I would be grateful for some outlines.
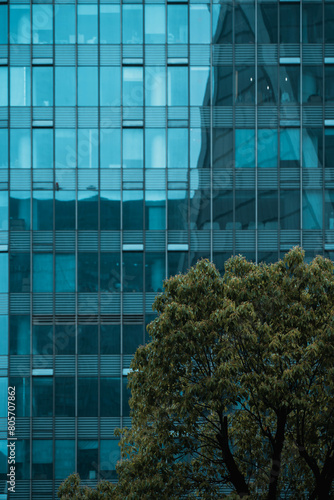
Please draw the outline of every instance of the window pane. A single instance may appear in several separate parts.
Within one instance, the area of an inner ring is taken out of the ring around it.
[[[77,20],[78,44],[98,44],[98,31],[97,10],[97,6],[93,5],[78,5],[78,12]]]
[[[168,67],[168,106],[188,106],[188,67]]]
[[[75,417],[75,377],[55,377],[55,415],[62,417]]]
[[[57,9],[55,17],[55,43],[59,44],[68,43],[75,44],[75,6],[69,5],[61,5],[57,4]]]
[[[0,90],[1,88],[0,97],[0,106],[7,106],[8,104],[8,68],[6,67],[0,67]]]
[[[120,230],[120,191],[100,191],[100,230]]]
[[[0,230],[8,230],[8,192],[4,191],[0,192]]]
[[[123,67],[123,106],[143,106],[143,68],[135,67]]]
[[[303,229],[308,230],[317,230],[322,229],[323,209],[322,207],[323,203],[322,191],[318,190],[303,190]]]
[[[30,193],[25,191],[11,191],[10,196],[10,225],[11,229],[16,230],[25,231],[30,229]]]
[[[98,382],[97,378],[78,378],[78,415],[82,417],[97,417],[98,407]]]
[[[67,129],[55,129],[55,164],[56,168],[76,168],[76,137],[75,130]],[[59,188],[63,187],[61,182]]]
[[[33,292],[52,292],[53,288],[53,258],[52,254],[33,254]]]
[[[15,316],[11,315],[10,318],[10,354],[17,355],[23,355],[30,354],[30,325],[29,316]]]
[[[236,94],[235,99],[237,103],[246,104],[254,104],[255,100],[255,69],[252,67],[239,67],[235,73],[235,86]]]
[[[115,44],[120,43],[120,5],[100,5],[100,43],[107,44]]]
[[[8,355],[8,315],[0,315],[0,326],[2,334],[1,333],[0,342],[0,355]]]
[[[8,42],[8,6],[6,5],[0,5],[0,44],[7,44]]]
[[[203,44],[210,43],[210,9],[205,5],[190,5],[190,43]]]
[[[258,168],[277,168],[278,150],[278,137],[277,130],[273,129],[258,129]]]
[[[123,129],[123,168],[143,168],[143,129]]]
[[[76,68],[72,67],[55,67],[55,102],[56,106],[75,106],[76,102]]]
[[[325,10],[324,19],[326,20],[325,25],[325,43],[334,43],[334,4],[327,2],[329,3],[325,3]]]
[[[300,192],[297,190],[285,190],[281,189],[280,196],[280,203],[281,225],[281,229],[300,229]]]
[[[233,86],[232,82],[233,80],[233,76],[232,67],[219,66],[213,68],[213,79],[212,83],[213,91],[213,101],[214,105],[219,106],[228,106],[232,105],[232,92]]]
[[[303,79],[302,83],[303,95],[303,102],[308,104],[321,105],[323,92],[322,93],[323,83],[322,70],[322,66],[303,66]]]
[[[280,66],[280,95],[281,103],[285,105],[292,103],[296,103],[300,101],[300,69],[298,66],[294,66]]]
[[[236,129],[235,134],[235,164],[236,168],[243,168],[248,167],[255,168],[255,131],[251,129]]]
[[[165,198],[165,191],[146,191],[145,196],[145,228],[151,230],[161,230],[165,229],[165,214],[166,210],[165,205],[166,205]]]
[[[170,190],[168,193],[168,230],[183,230],[187,229],[188,223],[188,193],[185,191],[174,191]]]
[[[162,292],[162,283],[166,276],[165,269],[165,253],[155,253],[147,252],[145,258],[145,274],[146,292]]]
[[[151,44],[152,43],[165,43],[165,5],[145,5],[145,43]]]
[[[100,164],[101,168],[120,168],[121,164],[121,134],[120,130],[116,129],[100,129]]]
[[[52,5],[32,5],[32,36],[34,44],[53,44],[53,10]]]
[[[78,354],[90,354],[88,355],[98,354],[98,325],[79,325],[77,334],[78,344]]]
[[[53,129],[33,129],[33,168],[41,168],[46,169],[48,168],[53,169]]]
[[[5,253],[0,253],[0,293],[8,293],[8,263],[9,265],[8,258],[8,252],[3,252]]]
[[[236,229],[255,229],[255,194],[254,190],[237,190],[235,196],[235,225]]]
[[[33,106],[53,106],[53,68],[49,67],[33,67]]]
[[[78,129],[78,164],[79,168],[98,168],[98,147],[99,143],[98,130],[96,129]]]
[[[100,471],[101,479],[106,480],[117,479],[116,467],[116,463],[120,460],[120,452],[119,441],[115,439],[111,440],[100,440]]]
[[[33,440],[32,445],[32,479],[41,480],[53,479],[53,444],[52,440]]]
[[[101,393],[100,402],[100,413],[101,417],[120,417],[120,378],[100,378],[100,395]]]
[[[123,5],[122,15],[123,13],[122,25],[123,29],[122,34],[122,39],[123,43],[128,44],[139,44],[143,43],[143,10],[142,6],[136,5]]]
[[[98,292],[98,254],[94,252],[95,253],[88,253],[78,252],[78,292]]]
[[[168,252],[168,272],[167,276],[173,276],[180,273],[185,273],[188,269],[188,253],[186,252]]]
[[[203,105],[208,106],[210,103],[210,96],[209,73],[209,68],[203,67],[190,67],[190,106],[201,106]]]
[[[325,98],[326,102],[333,103],[334,101],[334,67],[332,66],[326,65],[325,68]]]
[[[51,417],[53,412],[53,381],[52,377],[33,377],[33,396],[32,400],[33,412],[33,416],[38,417]]]
[[[98,106],[98,71],[97,67],[78,67],[78,106]]]
[[[64,191],[60,192],[55,192],[55,229],[68,230],[75,229],[75,192],[69,191]]]
[[[93,480],[97,478],[98,450],[98,441],[78,441],[77,467],[77,471],[79,474],[81,479],[88,480]]]
[[[232,129],[225,129],[213,128],[212,132],[213,136],[213,169],[231,169],[233,165],[233,133]]]
[[[296,43],[300,43],[300,5],[298,4],[290,3],[285,5],[280,2],[280,42],[288,44]]]
[[[75,258],[74,254],[56,254],[55,261],[56,271],[55,269],[56,292],[75,292]]]
[[[268,3],[258,3],[258,43],[273,43],[278,44],[278,10],[277,5]]]
[[[15,168],[31,168],[31,148],[30,129],[10,129],[10,167]]]
[[[325,129],[325,167],[330,168],[334,168],[334,130],[332,129]]]
[[[322,3],[312,3],[310,4],[304,3],[302,7],[303,11],[303,34],[302,32],[303,39],[303,43],[322,43],[323,39],[322,26]],[[327,19],[325,15],[326,23],[327,25]]]
[[[277,229],[278,223],[278,194],[277,190],[268,191],[258,190],[258,229]]]
[[[213,193],[213,228],[224,230],[233,228],[233,191],[224,191],[220,190]]]
[[[166,100],[166,90],[165,67],[151,67],[149,66],[145,68],[145,102],[146,106],[165,106]]]
[[[127,252],[123,254],[123,292],[143,292],[143,254],[136,252]]]
[[[22,5],[10,5],[10,43],[15,44],[30,44],[31,42],[30,15],[30,7]]]
[[[280,132],[280,164],[282,168],[288,168],[299,167],[300,157],[300,133],[299,129],[282,129]]]
[[[55,440],[55,479],[63,480],[71,474],[75,469],[75,440]]]
[[[259,65],[258,70],[258,105],[264,105],[278,102],[277,101],[278,87],[277,71],[277,67],[271,66],[266,66],[260,67]]]
[[[10,67],[10,106],[30,106],[30,68],[26,67]]]
[[[32,346],[32,350],[33,354],[48,355],[53,355],[53,326],[37,325],[33,325]]]
[[[123,230],[139,230],[143,229],[143,191],[129,191],[125,190],[123,193]]]
[[[254,43],[255,39],[255,19],[254,4],[248,4],[236,4],[235,9],[235,42],[241,44]]]
[[[120,69],[117,67],[100,67],[100,106],[119,106],[121,102],[120,91]]]
[[[33,191],[33,230],[49,230],[53,228],[53,191]]]
[[[78,229],[93,230],[98,230],[98,194],[93,192],[78,192]]]
[[[106,354],[120,354],[120,325],[100,325],[100,351],[101,355]]]
[[[167,39],[168,43],[175,44],[183,44],[188,43],[188,6],[184,5],[167,5],[167,26],[168,30]]]
[[[166,148],[165,129],[146,129],[145,134],[145,168],[165,168],[166,164]]]
[[[232,43],[232,23],[233,13],[232,4],[223,2],[225,3],[219,5],[213,4],[212,7],[212,23],[213,43],[215,44]]]
[[[186,169],[188,166],[188,129],[185,128],[181,129],[171,128],[166,131],[168,131],[168,168],[181,168]]]
[[[100,290],[104,292],[119,292],[121,287],[120,282],[120,254],[117,252],[113,253],[105,252],[101,252],[100,257]]]
[[[303,168],[315,168],[322,167],[323,163],[323,138],[322,129],[303,129],[303,145],[302,149],[303,155]]]
[[[0,168],[7,168],[8,166],[8,130],[6,129],[0,129]]]

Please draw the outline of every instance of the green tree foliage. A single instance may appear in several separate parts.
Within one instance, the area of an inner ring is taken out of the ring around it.
[[[331,261],[318,257],[309,264],[305,263],[303,250],[294,247],[279,263],[256,265],[239,256],[228,260],[223,279],[212,263],[202,260],[185,275],[178,275],[165,282],[164,292],[157,297],[154,304],[159,316],[148,326],[152,341],[138,349],[133,360],[129,383],[131,391],[132,428],[123,432],[121,443],[123,460],[118,466],[119,482],[108,498],[135,500],[142,499],[196,498],[207,499],[233,498],[266,499],[290,498],[301,499],[333,499],[334,459],[334,404],[333,397],[334,375],[334,269]]]

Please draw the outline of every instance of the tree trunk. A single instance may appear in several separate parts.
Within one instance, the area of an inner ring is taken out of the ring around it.
[[[334,479],[334,456],[332,457],[328,457],[325,462],[322,470],[320,474],[316,479],[316,486],[310,497],[310,500],[317,499],[322,500],[326,500],[331,498],[331,486]]]
[[[277,427],[273,445],[272,463],[271,467],[267,500],[275,500],[277,497],[277,493],[278,483],[281,467],[281,456],[284,443],[285,435],[285,429],[287,417],[287,413],[286,410],[281,410],[277,416]]]

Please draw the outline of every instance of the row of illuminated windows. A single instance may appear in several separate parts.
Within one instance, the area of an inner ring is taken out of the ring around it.
[[[10,43],[25,44],[50,44],[54,42],[60,44],[71,44],[122,43],[127,44],[158,43],[182,44],[186,43],[207,44],[212,40],[216,43],[232,43],[234,30],[234,43],[255,43],[256,23],[255,24],[256,11],[254,2],[236,3],[233,10],[232,3],[227,2],[222,5],[212,5],[212,17],[209,5],[167,5],[167,10],[164,5],[122,5],[101,5],[99,9],[97,5],[56,5],[54,9],[51,5],[32,5],[32,13],[28,5],[10,5]],[[334,39],[334,4],[325,4],[323,21],[322,3],[305,3],[301,8],[298,2],[286,4],[260,3],[257,10],[257,39],[259,43],[300,43],[321,43],[324,37],[325,43],[332,43]],[[0,6],[0,43],[7,43],[8,38],[7,15],[7,6]],[[53,37],[53,19],[56,32]],[[300,20],[300,11],[302,7],[302,24]]]
[[[0,67],[0,106],[39,106],[43,107],[54,106],[114,106],[156,106],[192,106],[211,105],[228,106],[234,103],[254,104],[256,84],[255,70],[253,66],[236,67],[234,71],[231,66],[214,67],[212,74],[212,98],[210,94],[210,67],[190,67],[184,66],[168,67],[166,76],[166,69],[162,66],[144,68],[139,66],[120,67],[58,67],[36,66],[32,68],[32,87],[30,67],[11,67],[9,74],[9,91],[10,99],[8,99],[8,67]],[[319,105],[323,100],[323,81],[325,85],[325,102],[334,102],[334,65],[325,65],[323,78],[323,66],[306,66],[292,65],[280,65],[279,76],[277,66],[258,66],[257,71],[257,104],[279,103],[286,104],[300,102]]]
[[[63,480],[77,470],[82,480],[96,480],[98,477],[98,463],[100,468],[99,471],[100,479],[112,480],[117,478],[115,469],[117,461],[120,459],[120,449],[118,444],[118,440],[111,440],[101,439],[99,443],[97,440],[85,440],[79,439],[77,443],[77,454],[75,449],[76,445],[75,441],[71,439],[56,439],[54,442],[49,439],[39,440],[35,438],[32,442],[32,479],[41,480],[51,480],[49,479]],[[17,481],[30,479],[30,444],[29,440],[17,440],[15,449],[16,457],[15,469]],[[0,479],[7,482],[7,441],[0,441]],[[38,483],[38,493],[43,492],[43,488],[42,483]],[[77,455],[77,468],[75,458]]]
[[[99,129],[78,129],[77,134],[75,130],[69,129],[37,129],[26,129],[10,129],[10,147],[8,151],[8,131],[0,128],[0,168],[28,168],[43,169],[62,168],[96,169],[100,164],[100,168],[121,168],[142,169],[144,165],[148,169],[159,168],[180,169],[209,168],[211,163],[214,169],[239,168],[254,168],[257,162],[258,168],[276,168],[279,160],[280,168],[299,167],[301,162],[300,142],[301,132],[299,128],[289,128],[281,129],[279,135],[277,129],[258,129],[256,139],[255,129],[212,129],[212,161],[210,161],[210,129],[199,129],[173,128],[161,129],[126,128],[121,131],[117,129],[101,129],[99,134]],[[334,167],[334,128],[325,128],[325,135],[322,128],[304,128],[302,132],[302,163],[304,168]],[[57,189],[69,189],[61,179]],[[90,185],[90,190],[98,187]],[[38,173],[34,179],[38,181]]]

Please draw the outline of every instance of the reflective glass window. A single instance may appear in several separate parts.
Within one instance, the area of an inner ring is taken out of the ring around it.
[[[28,253],[15,253],[11,252],[10,257],[9,266],[10,264],[10,291],[13,293],[30,293],[30,257]]]
[[[48,480],[53,479],[53,444],[52,440],[38,440],[34,439],[32,443],[32,479],[39,480]]]
[[[0,168],[7,168],[8,166],[8,129],[0,129]]]
[[[183,230],[187,229],[188,225],[188,191],[172,190],[168,190],[168,230]]]
[[[222,3],[224,4],[212,4],[212,25],[213,43],[215,44],[232,43],[232,25],[233,13],[232,4],[227,2]]]
[[[121,164],[121,131],[118,129],[100,129],[100,164],[101,168],[120,168]]]
[[[85,354],[89,355],[98,354],[98,325],[78,325],[77,339],[78,349],[78,354]]]
[[[290,44],[294,43],[296,44],[300,43],[300,3],[289,3],[285,4],[281,2],[280,5],[280,43]]]
[[[53,9],[52,5],[38,5],[34,4],[32,7],[32,39],[34,44],[53,44]]]
[[[233,164],[233,133],[232,129],[226,128],[227,129],[219,128],[213,128],[212,132],[213,136],[213,169],[223,169],[232,168]]]
[[[8,230],[8,192],[4,191],[0,192],[0,230]]]
[[[166,210],[165,191],[146,191],[145,196],[145,228],[148,230],[161,230],[165,229],[166,224],[165,219]]]
[[[30,229],[30,192],[24,191],[10,191],[10,225],[11,229],[16,230],[21,230],[21,231]]]
[[[24,479],[29,480],[31,476],[30,473],[30,442],[27,438],[26,440],[17,440],[16,445],[16,479]]]
[[[70,475],[75,469],[75,440],[55,440],[55,479],[62,480]]]
[[[209,73],[209,68],[205,67],[195,67],[191,66],[190,71],[190,106],[201,106],[203,105],[208,106],[210,103],[210,96]]]
[[[329,103],[333,103],[334,101],[334,66],[330,65],[325,65],[325,101]]]
[[[55,129],[55,164],[56,168],[76,168],[76,135],[75,130],[69,129]],[[59,187],[64,187],[61,182]]]
[[[30,74],[30,68],[26,67],[10,67],[10,106],[30,106],[31,99],[30,98],[31,89]]]
[[[79,474],[81,479],[88,480],[93,480],[97,478],[98,451],[98,441],[83,441],[78,441],[77,464],[77,470]]]
[[[276,230],[278,226],[278,194],[277,190],[258,190],[258,229],[267,229]]]
[[[104,67],[100,66],[100,106],[119,106],[121,102],[121,83],[120,68],[116,67]]]
[[[66,230],[75,230],[75,192],[71,191],[60,191],[55,193],[55,229]]]
[[[79,168],[98,168],[98,154],[99,138],[97,129],[78,129],[78,145],[77,160]]]
[[[33,67],[33,106],[53,106],[53,67]]]
[[[120,284],[120,254],[117,252],[101,252],[100,257],[100,288],[101,292],[119,292],[121,287]]]
[[[100,413],[101,417],[120,417],[120,378],[100,378],[100,392],[101,396],[100,401]],[[108,393],[108,397],[104,396]]]
[[[323,138],[322,129],[318,129],[314,128],[312,129],[303,129],[303,142],[302,146],[303,162],[303,168],[315,168],[322,167],[323,163]]]
[[[235,164],[236,168],[241,168],[248,167],[255,168],[255,130],[251,129],[235,129]]]
[[[8,355],[8,315],[0,315],[0,326],[2,334],[1,333],[0,340],[0,355]]]
[[[33,256],[33,292],[37,292],[39,293],[43,292],[47,292],[51,293],[53,289],[53,258],[52,254],[39,254],[35,253]]]
[[[325,193],[325,229],[328,230],[334,230],[334,190],[327,190],[326,188]]]
[[[213,104],[217,106],[232,106],[233,80],[233,71],[231,66],[219,66],[217,67],[213,67],[213,78],[212,83],[213,93]]]
[[[123,325],[123,354],[134,354],[139,345],[142,345],[144,341],[143,330],[143,325],[140,324],[136,325]]]
[[[143,292],[143,252],[123,252],[123,292]]]
[[[95,377],[91,378],[87,377],[78,377],[78,399],[77,403],[78,411],[78,415],[84,417],[97,417],[98,409],[98,379]],[[78,464],[79,466],[79,459]]]
[[[0,5],[0,44],[7,44],[8,42],[8,6],[6,5]]]
[[[98,194],[95,192],[83,191],[78,193],[78,230],[98,230]]]
[[[30,129],[10,129],[10,167],[15,168],[31,168],[31,146]]]
[[[33,129],[33,168],[41,168],[45,169],[49,168],[53,168],[53,129]]]
[[[332,129],[327,129],[329,128],[325,129],[325,167],[330,168],[334,168],[334,130]]]
[[[145,43],[151,44],[158,43],[165,43],[165,5],[145,5]]]
[[[251,104],[251,105],[255,103],[255,69],[252,67],[238,67],[235,72],[235,93],[236,91],[235,99],[236,103],[247,104]]]
[[[295,230],[300,228],[300,194],[299,190],[291,190],[281,189],[280,194],[280,205],[281,229],[286,230]]]
[[[143,106],[143,68],[139,67],[123,67],[123,84],[122,88],[123,104],[125,106]]]
[[[53,228],[53,191],[41,191],[33,191],[33,230],[49,230]]]
[[[303,43],[322,43],[323,39],[322,24],[322,3],[303,3],[302,8],[303,12],[302,39]]]
[[[120,354],[120,325],[100,325],[100,354],[102,355],[107,354]],[[119,276],[115,278],[115,279],[119,279]]]
[[[324,14],[325,24],[324,22],[325,36],[325,43],[334,43],[334,3],[328,2],[326,2],[324,8],[325,9]]]
[[[255,229],[255,194],[254,190],[240,190],[242,189],[236,191],[235,196],[235,229]]]
[[[199,189],[195,190],[190,190],[190,229],[204,229],[206,230],[211,228],[210,200],[210,189]]]
[[[77,16],[77,42],[80,44],[98,44],[98,14],[96,5],[78,5],[77,8],[78,9]]]
[[[10,318],[10,354],[17,355],[23,355],[30,354],[30,323],[29,316],[16,316],[12,315]]]
[[[75,377],[55,377],[55,415],[59,417],[75,417]]]
[[[165,129],[145,129],[145,168],[165,168],[166,164],[166,144]]]
[[[16,413],[17,417],[30,417],[30,382],[29,377],[23,377],[21,376],[16,378],[10,377],[10,384],[16,387]]]
[[[201,44],[205,44],[210,43],[210,9],[208,5],[190,5],[190,43]]]
[[[282,129],[280,132],[280,164],[282,168],[286,168],[299,167],[300,159],[300,132],[297,128],[295,129]]]
[[[56,355],[75,355],[75,345],[76,329],[75,325],[69,325],[55,326],[54,347]]]
[[[98,292],[98,254],[94,252],[90,253],[86,252],[78,252],[78,260],[77,264],[78,268],[78,292]]]
[[[209,155],[210,133],[209,128],[190,128],[190,168],[193,169],[205,168],[208,167],[210,162]]]
[[[303,102],[308,104],[321,105],[323,92],[322,93],[323,85],[323,76],[322,66],[305,66],[304,64],[303,69],[302,82]]]
[[[56,8],[55,17],[55,44],[74,44],[76,40],[75,29],[75,5],[61,5],[57,4]]]
[[[122,39],[123,43],[128,44],[139,44],[143,43],[143,7],[139,5],[123,5],[122,16]]]
[[[0,106],[7,106],[8,104],[8,68],[6,67],[0,67],[0,90],[1,88],[0,97]]]
[[[100,44],[115,44],[120,43],[120,5],[100,5]]]
[[[59,254],[57,253],[55,257],[55,292],[75,292],[75,255],[70,253],[68,254]]]
[[[100,191],[100,230],[120,230],[120,191]]]
[[[166,88],[165,67],[156,67],[146,66],[145,69],[145,106],[165,106],[166,102]]]
[[[168,271],[167,275],[168,277],[173,276],[180,273],[184,273],[187,272],[189,266],[188,265],[188,253],[186,252],[168,252]]]
[[[174,169],[175,168],[181,168],[186,169],[188,166],[188,129],[184,128],[180,129],[176,128],[169,128],[167,132],[168,132],[168,168]]]
[[[188,43],[188,5],[172,5],[168,4],[167,7],[167,42],[173,44],[184,44]]]
[[[188,106],[188,67],[168,67],[168,106]]]
[[[0,293],[8,293],[8,263],[9,265],[8,258],[8,252],[7,252],[0,253]]]
[[[323,201],[322,190],[313,190],[303,190],[303,229],[308,230],[318,230],[322,229],[323,211]]]
[[[287,105],[291,103],[296,103],[300,102],[300,67],[292,65],[286,66],[280,65],[280,98],[281,104]]]
[[[262,3],[258,3],[258,13],[257,11],[258,21],[257,27],[258,35],[258,43],[262,44],[273,43],[278,43],[278,8],[277,4],[269,3],[264,3],[260,2]]]
[[[139,230],[143,229],[143,191],[123,190],[123,201],[122,205],[123,213],[123,229],[128,230]]]
[[[240,44],[254,43],[255,39],[255,12],[253,3],[241,3],[235,5],[235,43]]]
[[[33,416],[38,417],[51,417],[53,412],[53,381],[52,377],[33,377],[32,394],[32,402]]]
[[[78,106],[98,106],[98,68],[93,66],[89,67],[77,67],[78,75]]]
[[[43,325],[33,325],[32,336],[32,350],[33,354],[48,355],[53,355],[53,327],[48,325],[49,326]]]
[[[75,106],[76,102],[76,67],[61,67],[55,66],[55,102],[56,106]]]
[[[257,153],[258,157],[258,168],[277,168],[278,150],[278,134],[276,129],[258,129],[258,149]]]
[[[120,449],[118,440],[112,439],[114,440],[100,440],[100,472],[101,478],[106,480],[117,479],[116,467],[116,463],[120,460]]]
[[[14,5],[10,4],[10,43],[15,44],[30,44],[31,42],[30,15],[30,7],[25,5]]]
[[[162,253],[156,253],[146,252],[145,259],[145,276],[146,292],[162,292],[162,283],[166,276],[165,269],[165,254],[161,252]],[[126,341],[124,346],[126,346]],[[139,341],[142,342],[143,340]],[[124,340],[124,334],[123,337]]]
[[[123,168],[143,168],[143,129],[132,129],[123,129]]]
[[[258,66],[258,90],[257,88],[258,95],[258,104],[260,105],[273,104],[277,102],[278,82],[277,67],[273,66],[264,66]]]

